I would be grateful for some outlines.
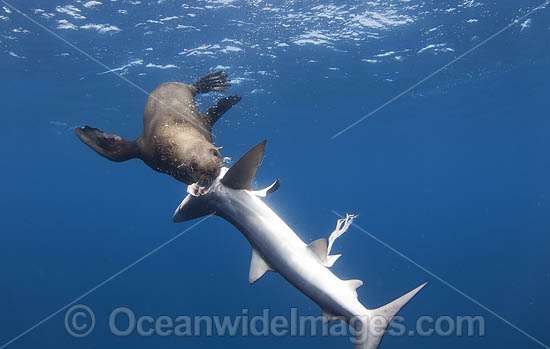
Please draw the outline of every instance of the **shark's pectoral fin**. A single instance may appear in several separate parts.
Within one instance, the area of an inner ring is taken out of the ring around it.
[[[279,189],[279,188],[281,184],[281,180],[278,178],[275,182],[266,188],[265,188],[261,190],[253,191],[253,195],[254,194],[259,197],[266,197],[267,195],[272,193]]]
[[[273,269],[267,264],[263,258],[257,251],[258,250],[253,249],[252,254],[249,275],[249,283],[252,284],[262,277],[265,273],[269,271],[273,271]]]
[[[357,288],[361,287],[363,284],[364,283],[360,280],[356,279],[352,279],[350,280],[346,280],[345,282],[354,293],[357,298]]]
[[[250,186],[252,181],[263,158],[266,141],[264,140],[252,148],[235,163],[227,172],[221,180],[221,183],[226,186],[233,189],[241,189],[250,190]]]

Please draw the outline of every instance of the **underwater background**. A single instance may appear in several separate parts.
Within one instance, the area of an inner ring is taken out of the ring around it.
[[[244,98],[214,126],[214,141],[233,162],[260,140],[268,139],[266,154],[253,186],[260,189],[280,176],[283,186],[265,201],[307,242],[330,235],[339,213],[360,213],[353,227],[335,243],[334,251],[344,254],[332,269],[339,278],[364,280],[358,297],[369,309],[383,305],[424,282],[431,282],[400,314],[411,329],[419,316],[482,316],[485,321],[485,336],[387,336],[379,348],[540,348],[550,344],[549,322],[550,294],[550,156],[550,6],[542,1],[258,1],[222,0],[172,1],[30,1],[13,0],[0,3],[1,150],[0,335],[1,348],[232,348],[315,348],[353,347],[347,337],[239,336],[115,336],[109,331],[108,316],[117,307],[131,308],[137,316],[240,315],[243,309],[256,316],[268,307],[273,315],[287,315],[292,307],[306,315],[320,315],[318,307],[274,272],[248,286],[250,246],[236,229],[218,217],[210,218],[108,282],[103,282],[197,222],[172,224],[172,213],[186,194],[186,185],[151,170],[138,159],[119,164],[107,161],[79,142],[72,129],[86,124],[133,140],[140,134],[146,93],[165,81],[191,82],[219,68],[229,72],[233,85],[227,92]],[[64,320],[67,304],[94,288],[78,302],[94,310],[97,326],[85,339],[68,335]],[[210,94],[198,98],[203,112],[224,94]],[[370,112],[369,117],[343,133],[338,133]]]

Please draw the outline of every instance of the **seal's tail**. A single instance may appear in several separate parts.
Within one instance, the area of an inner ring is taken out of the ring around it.
[[[112,161],[120,162],[139,157],[139,149],[135,141],[129,141],[116,135],[107,134],[98,129],[87,126],[83,127],[79,127],[75,128],[75,132],[79,139],[99,154]]]

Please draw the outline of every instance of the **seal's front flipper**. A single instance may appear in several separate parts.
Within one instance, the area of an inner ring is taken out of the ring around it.
[[[192,86],[194,89],[195,95],[199,94],[206,93],[213,91],[220,91],[225,92],[227,87],[232,86],[227,82],[228,74],[221,70],[219,71],[213,72],[204,76],[192,84]]]
[[[81,141],[90,147],[99,154],[112,161],[120,162],[139,157],[139,149],[136,142],[127,140],[115,135],[104,134],[101,130],[87,126],[82,128],[80,127],[75,128],[75,132]]]
[[[230,109],[243,98],[239,96],[230,96],[220,99],[216,104],[209,108],[205,116],[208,120],[212,127],[222,115]]]

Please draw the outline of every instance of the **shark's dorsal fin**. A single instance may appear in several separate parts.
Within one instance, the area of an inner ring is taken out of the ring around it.
[[[233,189],[241,189],[250,190],[251,183],[263,158],[266,141],[264,140],[256,145],[245,154],[232,166],[221,180],[221,183],[226,186]]]
[[[269,271],[273,271],[265,261],[261,255],[253,248],[252,253],[249,275],[249,283],[252,284],[262,277],[265,273]]]
[[[363,284],[364,283],[360,280],[356,279],[351,279],[353,280],[347,280],[345,281],[346,283],[349,287],[355,294],[356,298],[357,296],[357,288],[361,287]]]

